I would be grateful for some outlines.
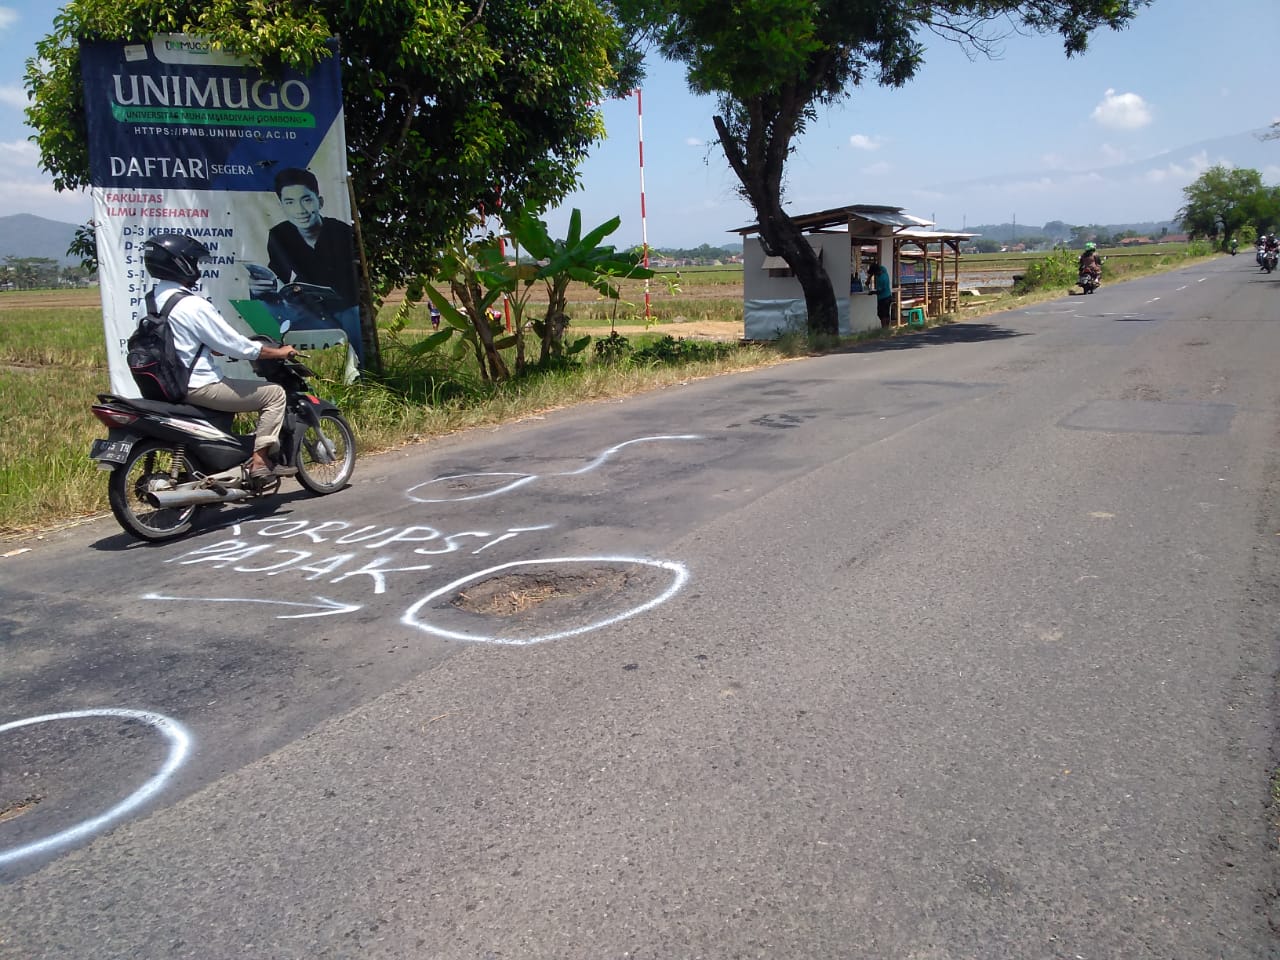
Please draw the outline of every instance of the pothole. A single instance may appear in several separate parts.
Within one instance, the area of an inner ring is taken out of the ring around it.
[[[0,805],[0,822],[14,819],[28,812],[41,802],[44,797],[33,795],[20,800],[7,802]]]
[[[674,597],[690,576],[683,565],[673,561],[618,556],[548,557],[513,562],[482,570],[434,590],[409,607],[401,622],[438,637],[471,642],[524,645],[569,637],[604,628],[648,611]]]
[[[450,602],[453,607],[469,613],[500,617],[511,617],[530,611],[549,601],[589,597],[602,599],[622,591],[628,583],[628,575],[620,570],[602,567],[571,574],[552,574],[544,572],[514,573],[493,577],[469,585],[454,596]]]

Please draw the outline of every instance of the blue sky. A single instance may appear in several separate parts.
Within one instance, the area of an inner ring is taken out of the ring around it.
[[[1189,0],[1155,0],[1124,33],[1099,32],[1083,56],[1068,60],[1053,37],[1010,36],[999,59],[970,59],[951,43],[926,35],[926,66],[903,90],[863,87],[846,104],[826,111],[799,142],[788,169],[787,208],[795,214],[855,203],[890,204],[952,228],[1007,221],[1039,226],[1049,220],[1100,224],[1170,219],[1182,203],[1182,189],[1215,162],[1259,169],[1268,184],[1280,183],[1280,140],[1263,141],[1256,135],[1280,116],[1270,59],[1280,41],[1276,0],[1237,0],[1220,8]],[[732,229],[755,221],[713,140],[714,101],[688,93],[680,66],[652,60],[642,95],[647,239],[652,246],[692,246],[737,240]],[[0,0],[0,210],[78,223],[92,215],[88,195],[57,195],[41,170],[24,119],[23,64],[49,29],[56,9],[43,0]],[[583,188],[546,217],[553,231],[562,232],[571,207],[581,208],[586,227],[620,214],[623,225],[608,241],[623,247],[642,241],[637,103],[633,98],[602,106],[609,135],[582,167]]]

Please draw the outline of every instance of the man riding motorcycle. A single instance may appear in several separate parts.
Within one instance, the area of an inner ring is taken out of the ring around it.
[[[256,412],[259,416],[249,474],[256,481],[293,474],[297,469],[276,465],[270,457],[278,449],[278,439],[286,407],[286,391],[275,383],[228,379],[211,354],[224,355],[247,361],[290,359],[297,351],[291,346],[273,346],[250,340],[233,329],[210,302],[199,296],[183,296],[173,307],[168,317],[178,358],[184,368],[191,370],[186,402],[209,409],[230,412]],[[182,234],[160,234],[144,242],[143,259],[147,272],[159,282],[153,292],[157,308],[162,308],[171,297],[196,291],[201,277],[200,261],[210,258],[210,251],[196,239]]]
[[[1280,257],[1280,243],[1275,234],[1271,233],[1266,235],[1260,235],[1258,239],[1258,250],[1257,259],[1261,270],[1268,273],[1275,269],[1277,261]]]

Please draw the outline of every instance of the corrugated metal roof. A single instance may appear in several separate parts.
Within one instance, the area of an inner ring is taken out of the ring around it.
[[[794,215],[789,218],[803,231],[814,231],[836,227],[847,228],[850,219],[858,219],[882,225],[901,227],[920,227],[931,226],[933,222],[904,213],[901,207],[878,205],[856,204],[812,213]],[[759,223],[728,231],[744,235],[759,232]]]
[[[969,239],[980,235],[976,233],[933,231],[914,228],[907,228],[899,231],[894,236],[898,238],[908,238],[929,241],[956,240]]]

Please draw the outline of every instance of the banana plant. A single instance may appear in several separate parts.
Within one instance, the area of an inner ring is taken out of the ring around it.
[[[457,339],[452,356],[459,360],[469,348],[474,354],[483,379],[489,382],[502,382],[511,376],[500,351],[518,343],[519,334],[503,337],[502,325],[491,318],[490,310],[503,294],[507,282],[503,278],[504,262],[496,238],[487,237],[478,240],[456,239],[442,255],[435,280],[447,286],[452,296],[447,295],[437,284],[427,284],[423,291],[441,315],[443,328],[413,346],[410,352],[421,353],[437,350],[453,338]]]
[[[516,244],[538,262],[537,267],[513,270],[510,275],[514,303],[518,303],[518,314],[522,316],[530,290],[537,282],[544,285],[549,298],[545,316],[529,325],[541,340],[539,364],[577,354],[589,344],[590,336],[580,338],[566,346],[565,335],[569,322],[566,312],[568,290],[572,282],[583,282],[603,297],[617,301],[621,295],[615,281],[622,278],[645,279],[655,276],[654,272],[641,265],[639,255],[633,252],[619,252],[612,246],[601,246],[601,241],[620,226],[620,218],[616,216],[583,234],[581,211],[575,208],[571,213],[567,236],[562,240],[552,238],[545,223],[524,209],[504,214],[503,225]]]

